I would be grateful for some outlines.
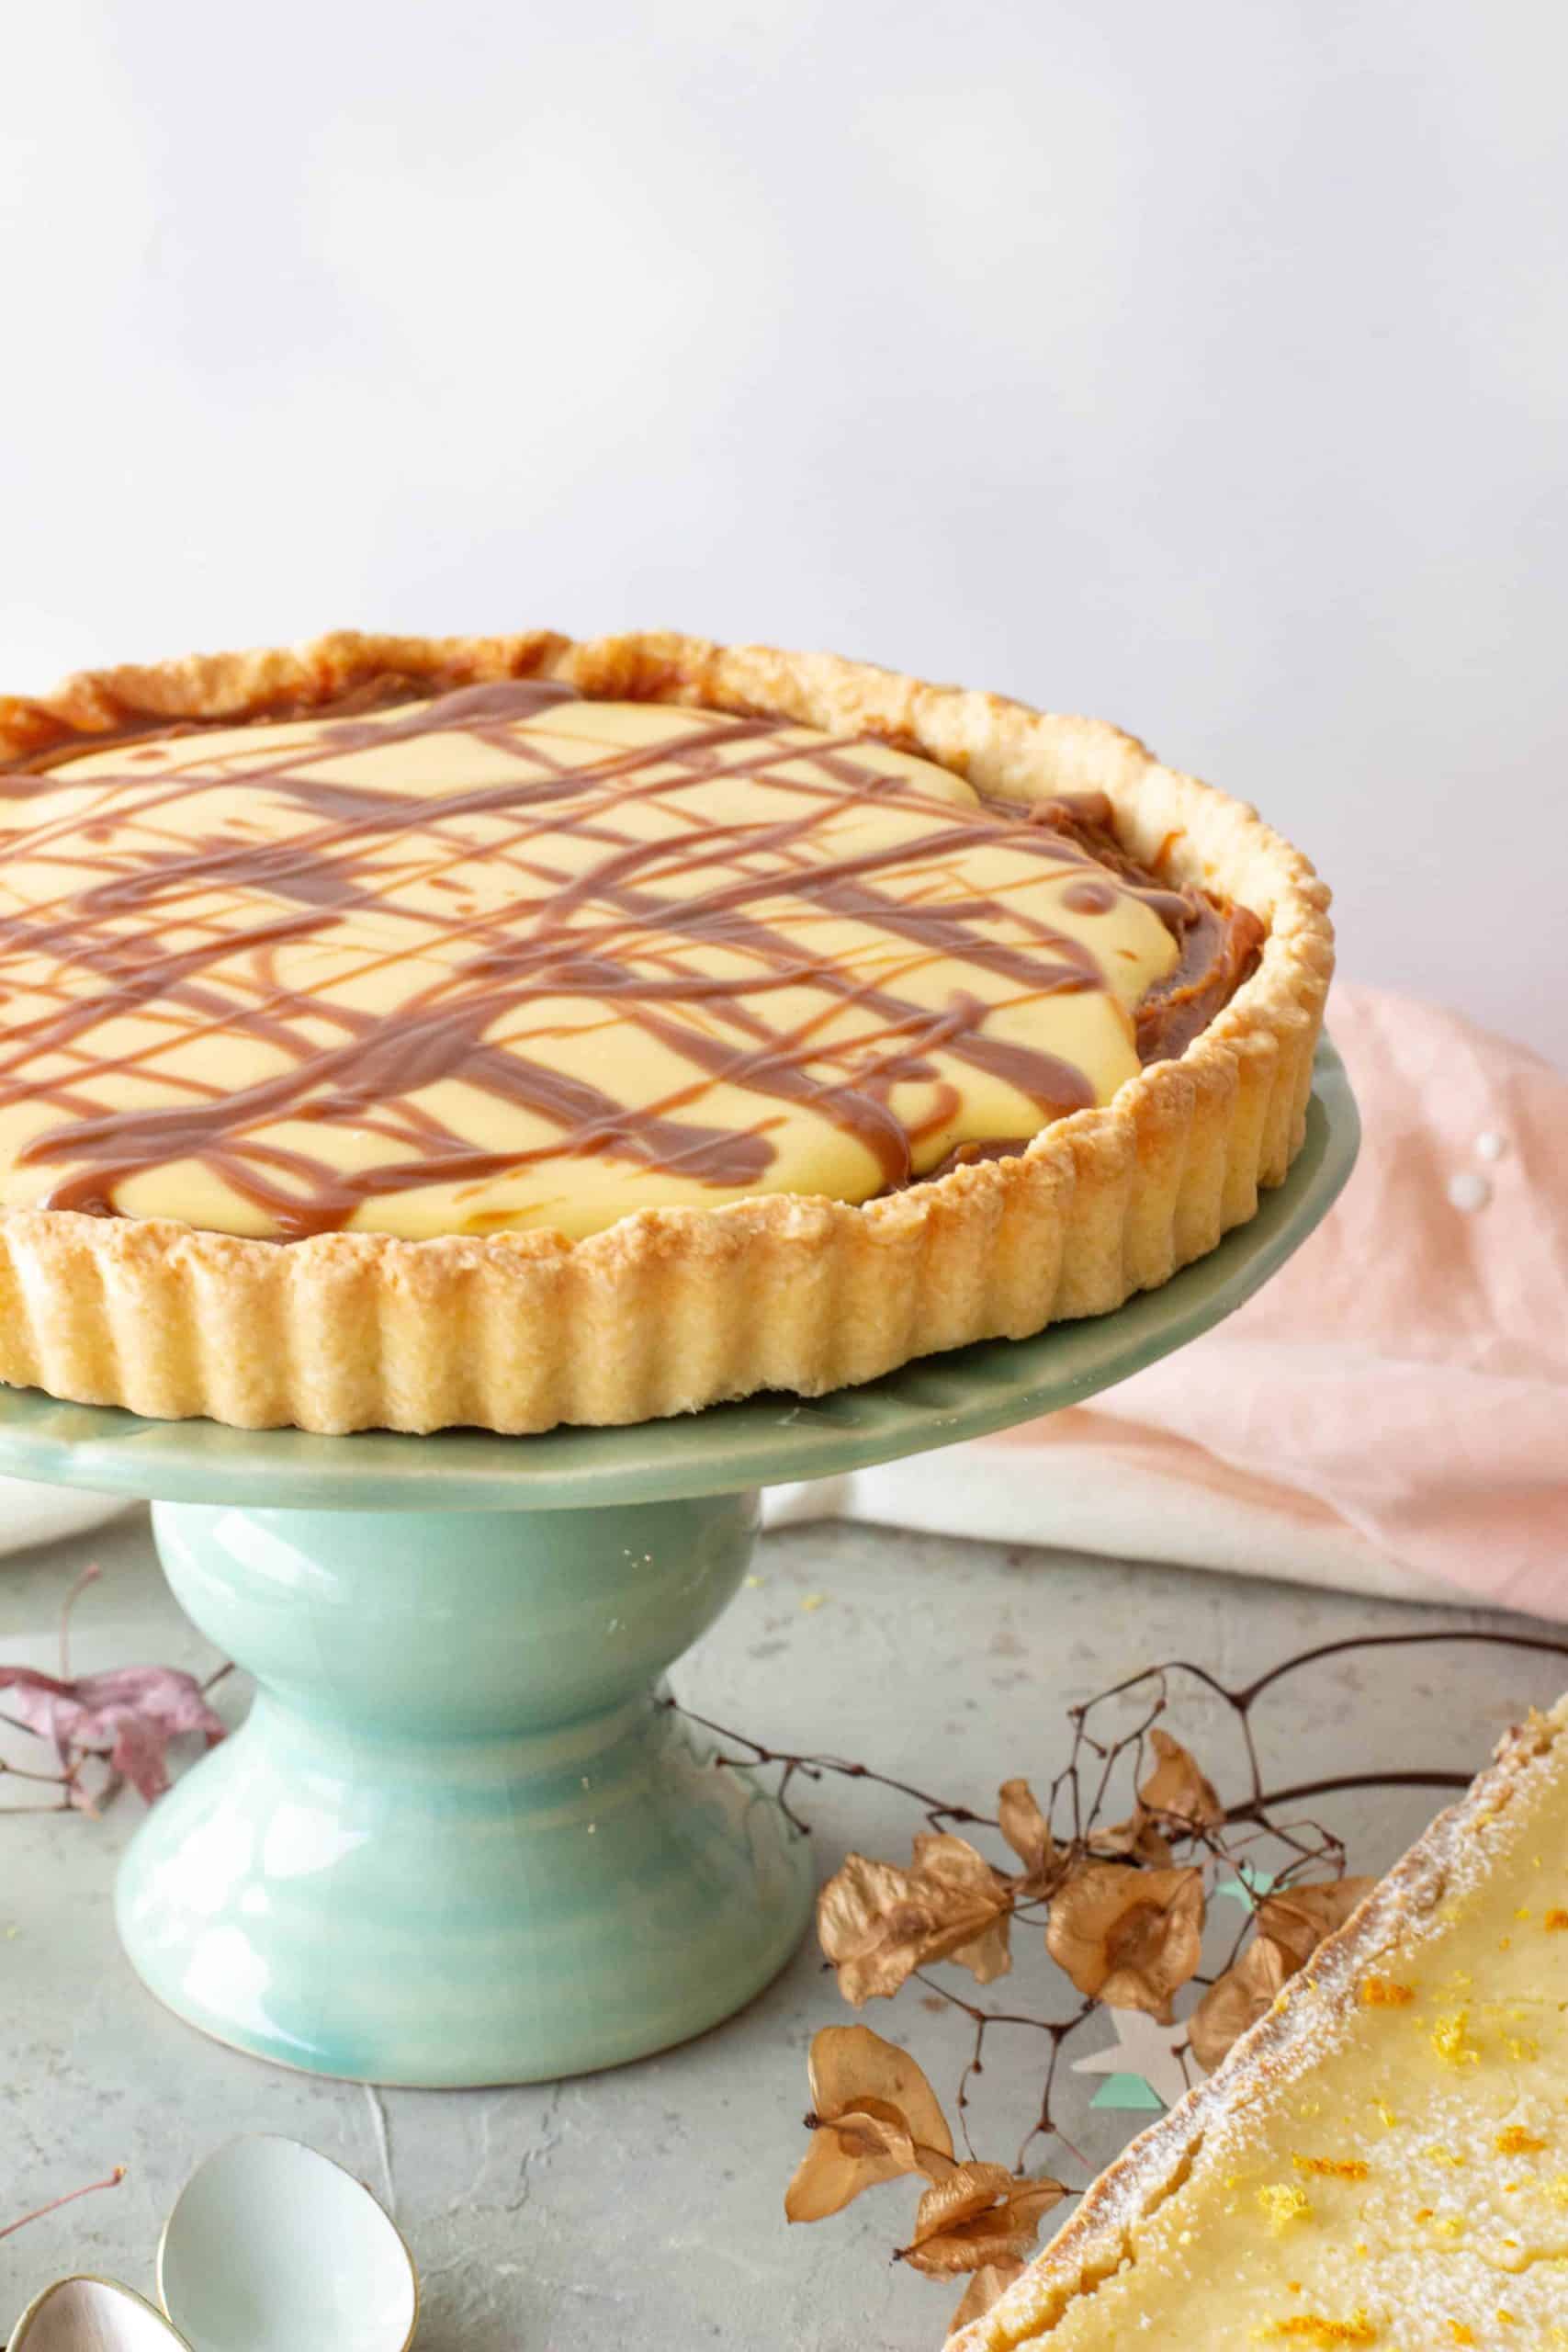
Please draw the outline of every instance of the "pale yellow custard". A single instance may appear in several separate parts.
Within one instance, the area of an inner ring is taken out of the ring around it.
[[[857,1202],[940,1167],[959,1146],[1023,1139],[1072,1109],[1107,1102],[1139,1069],[1133,1014],[1182,956],[1166,893],[1089,861],[1080,842],[980,800],[957,775],[877,741],[670,706],[580,701],[546,688],[502,684],[362,715],[148,737],[0,781],[0,1204],[74,1207],[282,1238],[337,1227],[416,1237],[543,1227],[582,1237],[643,1207],[724,1203],[781,1191]]]

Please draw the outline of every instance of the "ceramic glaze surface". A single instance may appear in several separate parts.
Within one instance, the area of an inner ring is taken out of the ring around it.
[[[813,1400],[764,1396],[678,1420],[511,1439],[470,1431],[333,1438],[165,1422],[0,1389],[0,1473],[163,1498],[154,1522],[174,1590],[204,1632],[258,1677],[258,1698],[245,1726],[162,1799],[128,1852],[118,1892],[121,1935],[138,1973],[170,2007],[222,2041],[307,2070],[387,2083],[453,2086],[551,2078],[648,2054],[730,2016],[785,1963],[808,1919],[814,1871],[773,1797],[741,1771],[723,1769],[658,1698],[657,1677],[719,1613],[744,1573],[760,1485],[833,1474],[949,1443],[1080,1401],[1198,1336],[1243,1303],[1313,1231],[1354,1166],[1359,1125],[1342,1063],[1324,1046],[1303,1150],[1285,1185],[1210,1256],[1111,1316],[924,1360],[867,1386]]]
[[[209,2158],[187,2183],[166,2225],[158,2257],[159,2293],[194,2352],[296,2352],[317,2344],[338,2352],[405,2352],[414,2332],[419,2301],[417,2277],[406,2245],[377,2200],[341,2166],[299,2142],[260,2134],[233,2141]]]
[[[619,1428],[570,1428],[519,1438],[457,1429],[426,1437],[374,1431],[333,1438],[292,1430],[242,1431],[205,1420],[148,1421],[121,1409],[62,1403],[36,1392],[0,1388],[0,1474],[163,1498],[366,1510],[560,1510],[710,1494],[835,1475],[999,1429],[1087,1398],[1201,1335],[1248,1299],[1312,1233],[1348,1180],[1359,1148],[1359,1122],[1342,1061],[1326,1039],[1320,1047],[1303,1146],[1283,1187],[1263,1196],[1254,1219],[1158,1289],[1134,1298],[1113,1315],[1054,1326],[1030,1340],[987,1342],[920,1360],[866,1385],[808,1400],[770,1394],[679,1418]]]
[[[389,2083],[452,2086],[547,2078],[615,2064],[682,2039],[734,2011],[784,1965],[804,1929],[812,1891],[808,1853],[771,1799],[742,1772],[717,1770],[657,1694],[656,1677],[718,1615],[743,1574],[757,1519],[754,1494],[693,1503],[534,1514],[325,1514],[164,1504],[154,1512],[157,1541],[176,1597],[209,1637],[257,1673],[260,1689],[245,1725],[156,1806],[126,1857],[118,1894],[121,1934],[134,1966],[166,2004],[225,2041],[312,2071]]]

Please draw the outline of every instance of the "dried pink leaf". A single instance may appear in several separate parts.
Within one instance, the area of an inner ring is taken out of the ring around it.
[[[198,1733],[211,1747],[226,1736],[226,1726],[208,1705],[197,1682],[182,1670],[152,1666],[118,1668],[64,1680],[28,1668],[0,1666],[0,1691],[6,1693],[6,1711],[18,1722],[52,1742],[62,1767],[87,1754],[107,1756],[112,1771],[130,1781],[149,1804],[168,1787],[166,1752],[172,1737]]]

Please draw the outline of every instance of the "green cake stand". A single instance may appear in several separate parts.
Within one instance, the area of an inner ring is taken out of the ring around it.
[[[798,1945],[815,1881],[808,1845],[746,1770],[716,1768],[701,1735],[660,1702],[664,1669],[720,1615],[746,1572],[764,1485],[825,1476],[987,1432],[1085,1399],[1204,1332],[1252,1295],[1314,1229],[1350,1173],[1359,1128],[1342,1064],[1329,1046],[1321,1053],[1303,1148],[1287,1182],[1210,1256],[1112,1316],[923,1360],[869,1385],[810,1401],[769,1396],[676,1420],[515,1438],[469,1431],[330,1437],[158,1420],[0,1389],[0,1473],[152,1498],[156,1542],[175,1596],[208,1636],[256,1677],[248,1720],[149,1813],[120,1868],[117,1917],[130,1959],[151,1990],[185,2019],[236,2048],[308,2071],[381,2084],[458,2086],[545,2079],[612,2065],[673,2044],[727,2018],[773,1979]]]

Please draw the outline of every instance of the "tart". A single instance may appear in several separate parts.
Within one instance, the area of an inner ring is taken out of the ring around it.
[[[1251,810],[1164,766],[1118,729],[838,660],[655,635],[581,642],[545,634],[452,641],[339,635],[305,647],[83,674],[42,699],[0,698],[0,1381],[145,1414],[330,1431],[634,1422],[773,1387],[811,1396],[876,1376],[917,1355],[1111,1309],[1210,1249],[1282,1179],[1299,1143],[1332,955],[1325,886]]]
[[[1494,1764],[1396,1866],[1209,2079],[1138,2139],[1091,2188],[1066,2229],[984,2317],[950,2340],[950,2352],[1122,2352],[1137,2344],[1176,2352],[1290,2351],[1445,2352],[1568,2345],[1568,1699],[1509,1736]]]

